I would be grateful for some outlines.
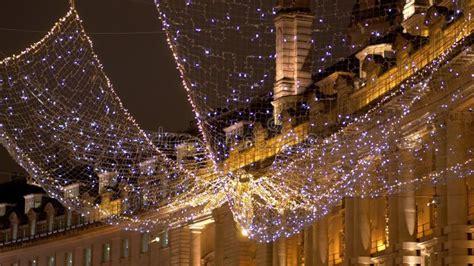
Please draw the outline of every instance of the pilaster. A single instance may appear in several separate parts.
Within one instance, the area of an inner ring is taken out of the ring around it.
[[[213,211],[213,217],[216,224],[216,238],[215,243],[216,261],[216,265],[234,266],[243,265],[251,265],[253,262],[253,255],[250,241],[247,237],[242,235],[235,222],[227,205]]]
[[[196,266],[200,266],[201,264],[201,232],[202,228],[195,228],[191,227],[190,229],[191,233],[191,260],[191,264],[189,265]]]
[[[181,227],[179,228],[173,229],[169,231],[170,255],[171,258],[170,263],[171,266],[179,266],[190,265],[190,229],[187,227]]]
[[[323,266],[328,265],[328,240],[327,221],[327,217],[323,217],[314,225],[316,229],[315,231],[313,227],[313,238],[314,256],[315,254],[314,261],[314,266]]]
[[[286,255],[287,250],[286,243],[287,239],[285,238],[281,238],[277,240],[276,240],[273,245],[273,266],[286,266],[287,264],[287,253]]]
[[[304,230],[304,264],[308,266],[312,266],[313,264],[313,251],[312,253],[313,245],[313,230],[312,226],[307,226]]]
[[[369,211],[370,208],[369,203],[369,199],[355,198],[354,201],[354,251],[354,256],[350,263],[353,265],[363,265],[370,264],[371,233]]]
[[[473,244],[473,240],[468,240],[469,227],[467,219],[468,210],[467,191],[466,180],[461,178],[454,173],[447,174],[447,225],[445,229],[447,236],[447,240],[445,244],[447,251],[447,257],[444,262],[449,265],[465,265],[474,263],[474,257],[468,253],[468,249],[472,248]],[[448,117],[447,126],[447,166],[449,167],[458,163],[462,163],[468,159],[469,155],[468,151],[472,144],[472,125],[469,120],[472,118],[472,114],[467,116],[462,112],[451,112]]]

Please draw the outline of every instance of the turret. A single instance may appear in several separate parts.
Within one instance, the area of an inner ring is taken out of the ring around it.
[[[281,124],[281,114],[287,109],[295,106],[297,102],[301,100],[302,96],[306,89],[311,83],[311,73],[312,27],[314,16],[310,11],[310,0],[279,0],[276,5],[277,15],[274,21],[276,30],[276,78],[274,86],[274,92],[272,105],[274,106],[274,118],[276,124]]]

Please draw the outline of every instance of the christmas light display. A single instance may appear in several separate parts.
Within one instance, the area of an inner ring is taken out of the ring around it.
[[[71,208],[132,230],[148,231],[167,226],[180,226],[228,202],[236,221],[249,237],[266,243],[298,233],[305,226],[324,216],[345,197],[379,197],[395,193],[409,186],[444,182],[446,174],[464,178],[473,175],[473,159],[419,176],[403,177],[404,159],[396,151],[405,150],[421,158],[433,148],[438,118],[445,115],[450,105],[463,99],[465,92],[443,85],[463,74],[450,68],[449,62],[471,48],[473,24],[470,14],[454,11],[446,25],[450,33],[436,41],[422,37],[415,40],[419,50],[430,49],[431,60],[397,62],[393,46],[381,54],[357,54],[359,61],[339,61],[336,55],[360,51],[367,43],[352,44],[340,30],[349,22],[355,25],[361,14],[333,9],[324,1],[311,1],[311,7],[292,10],[311,22],[312,28],[304,33],[311,36],[302,46],[309,51],[306,57],[312,64],[305,73],[315,82],[304,88],[294,85],[301,92],[298,99],[276,113],[278,104],[275,90],[279,67],[274,65],[279,56],[285,58],[285,49],[279,55],[274,52],[290,43],[298,44],[299,35],[275,26],[275,17],[287,15],[291,10],[274,6],[274,1],[267,0],[230,2],[216,1],[181,1],[157,0],[159,14],[201,132],[199,137],[182,134],[144,132],[125,109],[107,77],[73,7],[42,40],[20,54],[0,61],[0,139],[14,157],[49,194]],[[365,102],[353,100],[354,110],[350,112],[341,108],[342,93],[332,91],[337,84],[348,87],[353,95],[381,87],[381,75],[372,75],[375,69],[388,75],[395,66],[399,71],[389,76],[385,90],[379,89],[365,96]],[[434,104],[438,106],[415,120],[426,128],[426,135],[406,135],[405,128],[413,112],[423,108],[431,91],[443,90],[447,96]],[[379,7],[389,19],[398,15],[392,2]],[[376,40],[385,33],[373,30],[366,39]],[[330,80],[330,71],[342,73],[342,79]],[[337,33],[333,39],[323,39],[329,33]],[[346,22],[327,22],[346,17]]]
[[[412,38],[412,45],[426,48],[430,45],[439,47],[431,61],[425,64],[409,60],[387,79],[390,88],[383,93],[379,93],[382,81],[374,77],[363,77],[361,73],[370,69],[364,65],[380,59],[381,55],[365,54],[366,62],[338,61],[332,49],[358,51],[359,47],[346,40],[329,40],[329,45],[320,44],[328,41],[321,32],[328,33],[333,26],[343,28],[344,19],[350,18],[352,24],[360,23],[365,27],[371,41],[379,45],[390,43],[388,53],[403,53],[392,46],[393,39],[363,22],[364,16],[381,16],[396,17],[401,8],[394,0],[379,5],[376,9],[348,14],[341,13],[340,5],[333,9],[327,1],[311,1],[311,13],[303,8],[293,11],[295,16],[306,12],[314,17],[310,43],[312,51],[312,77],[317,81],[325,78],[325,67],[335,65],[327,71],[340,71],[360,76],[351,87],[352,91],[366,89],[371,86],[378,91],[364,98],[378,103],[362,115],[338,110],[336,93],[324,93],[324,84],[317,85],[314,92],[310,86],[303,99],[292,106],[282,117],[283,125],[276,125],[274,116],[275,108],[270,103],[275,97],[275,61],[280,56],[287,57],[285,64],[291,64],[295,59],[285,53],[297,53],[296,48],[283,44],[288,50],[277,54],[279,41],[286,42],[300,38],[303,31],[275,27],[278,16],[293,12],[291,8],[279,10],[274,1],[223,2],[219,1],[173,1],[162,0],[156,2],[167,37],[201,130],[216,168],[228,175],[229,179],[225,184],[229,203],[236,221],[254,238],[267,242],[299,232],[304,226],[325,215],[345,197],[378,197],[397,192],[407,184],[399,172],[386,173],[387,166],[394,164],[403,169],[402,159],[390,154],[408,143],[402,129],[409,115],[432,89],[439,86],[433,79],[451,80],[459,74],[455,72],[442,76],[439,71],[460,50],[469,49],[472,24],[469,13],[462,15],[458,7],[453,7],[453,12],[446,19],[451,22],[455,20],[450,35],[438,40],[431,40],[429,45],[425,37]],[[459,92],[450,91],[449,97],[439,105],[438,111],[419,118],[418,123],[430,125],[446,111],[446,107],[462,98]],[[441,174],[436,171],[424,177],[410,179],[409,184],[423,184],[426,180],[441,182]],[[464,163],[458,177],[468,177],[473,165],[469,161]],[[389,68],[399,63],[394,55],[382,59]],[[332,17],[342,21],[338,23],[324,23]],[[317,112],[320,118],[312,119],[310,112]],[[442,14],[434,14],[433,21]],[[340,29],[333,30],[342,36]],[[296,71],[290,67],[286,71]]]
[[[137,217],[149,210],[157,210],[163,207],[168,208],[173,199],[182,198],[185,203],[199,191],[199,179],[194,175],[199,171],[205,177],[207,159],[197,138],[185,134],[145,133],[122,106],[92,49],[92,44],[82,28],[80,18],[72,7],[67,15],[59,21],[48,35],[18,56],[5,59],[1,63],[1,131],[2,141],[14,157],[49,194],[58,199],[68,207],[101,218],[107,218],[112,223],[136,221]],[[167,216],[161,218],[160,224],[173,222],[172,214],[168,209]],[[189,165],[189,158],[193,158],[193,165]],[[213,183],[209,178],[204,184]]]

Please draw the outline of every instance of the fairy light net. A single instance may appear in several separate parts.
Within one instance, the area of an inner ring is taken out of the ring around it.
[[[124,108],[103,71],[73,7],[44,39],[21,54],[0,62],[1,140],[18,161],[48,193],[70,207],[131,229],[148,230],[163,226],[183,224],[227,202],[237,222],[250,233],[250,237],[266,242],[300,232],[304,226],[325,215],[345,197],[377,197],[396,192],[404,187],[442,181],[444,176],[455,173],[459,178],[472,174],[472,160],[418,177],[405,178],[408,170],[394,150],[401,145],[408,146],[420,140],[407,139],[403,134],[404,119],[439,81],[457,75],[443,70],[448,61],[471,45],[472,21],[455,6],[435,10],[446,17],[445,27],[456,26],[451,35],[439,40],[440,51],[426,64],[399,72],[389,80],[397,84],[381,93],[370,94],[372,104],[348,108],[352,103],[341,104],[342,95],[372,86],[372,73],[383,73],[395,66],[397,40],[414,51],[428,44],[428,38],[420,36],[411,37],[401,32],[403,4],[397,0],[373,4],[363,1],[281,1],[259,0],[233,2],[212,0],[184,1],[160,0],[156,5],[202,134],[201,138],[181,134],[144,132]],[[440,107],[463,97],[461,92],[450,92],[451,98],[440,102]],[[434,112],[420,118],[422,123],[433,123],[439,114]],[[293,27],[295,13],[304,26]],[[373,49],[360,53],[369,43],[376,44]],[[334,71],[340,74],[336,80],[330,80]],[[422,149],[417,155],[424,156],[428,149]]]
[[[0,64],[0,129],[2,141],[14,157],[49,194],[58,199],[68,207],[90,215],[96,219],[106,219],[113,223],[125,223],[130,227],[143,229],[144,224],[149,226],[168,224],[183,218],[174,214],[178,205],[180,215],[186,208],[191,216],[206,208],[208,202],[204,201],[198,207],[194,204],[204,187],[212,186],[212,178],[206,170],[207,160],[201,142],[196,138],[187,134],[155,133],[145,133],[122,106],[93,51],[91,42],[85,33],[75,9],[71,8],[67,15],[58,22],[47,36],[21,54],[4,60]],[[198,171],[200,176],[208,176],[204,184],[196,177]]]
[[[203,0],[183,1],[157,0],[156,4],[174,56],[215,169],[228,179],[224,183],[229,205],[237,222],[249,231],[251,237],[267,242],[299,232],[304,226],[325,215],[345,197],[377,197],[393,193],[405,186],[418,185],[428,182],[440,182],[446,171],[457,171],[457,176],[467,176],[470,161],[459,166],[407,181],[404,177],[407,167],[394,151],[401,146],[413,151],[402,129],[408,115],[432,88],[438,86],[439,71],[450,58],[470,45],[470,39],[463,39],[470,34],[471,23],[468,15],[464,15],[460,4],[449,3],[445,6],[419,6],[422,10],[415,10],[413,1],[274,1],[270,0],[234,1]],[[435,41],[427,37],[429,26],[439,16],[443,16],[445,28],[456,22],[461,25],[451,33],[459,38],[443,38],[435,42],[444,49],[436,52],[433,61],[418,67],[417,63],[407,64],[407,71],[399,71],[376,85],[377,78],[395,67],[401,50],[415,51]],[[374,92],[363,99],[346,99],[343,103],[344,96],[371,86]],[[433,123],[441,113],[432,113],[423,118],[423,123]],[[403,30],[408,20],[420,26]],[[421,159],[430,149],[424,149],[416,154]],[[384,90],[391,82],[397,85]],[[453,101],[461,96],[453,94]]]

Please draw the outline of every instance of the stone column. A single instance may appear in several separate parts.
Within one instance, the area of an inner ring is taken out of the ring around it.
[[[467,190],[466,181],[456,176],[452,173],[448,173],[447,178],[447,226],[446,230],[448,237],[446,245],[448,252],[448,257],[446,261],[451,264],[468,265],[467,254],[467,249],[472,246],[467,242],[467,233],[468,229],[467,220],[467,213],[468,209],[467,202]],[[470,128],[466,116],[461,112],[453,112],[449,114],[447,129],[447,167],[463,162],[468,159],[468,155],[467,151],[472,144],[471,135],[472,128]]]
[[[102,247],[103,249],[103,244],[102,242],[98,242],[93,244],[92,245],[92,265],[101,265],[102,263],[102,258],[103,252]],[[39,265],[44,265],[42,264],[41,264]]]
[[[216,238],[215,242],[216,248],[215,247],[216,257],[216,265],[223,265],[227,266],[232,265],[248,265],[252,263],[252,256],[249,239],[245,236],[243,236],[240,230],[234,221],[232,214],[227,205],[213,211],[213,217],[216,224]]]
[[[287,250],[286,243],[287,239],[283,238],[279,238],[281,239],[276,240],[273,245],[273,266],[286,266],[287,264],[287,258],[286,254]]]
[[[369,199],[355,198],[354,201],[354,255],[356,258],[358,263],[366,262],[368,257],[370,257],[371,239],[371,233],[369,211]]]
[[[430,135],[430,140],[433,159],[433,171],[439,172],[445,170],[447,166],[446,161],[447,142],[446,117],[440,114],[429,128],[432,132]],[[447,193],[445,179],[446,181],[446,176],[444,175],[438,180],[442,181],[435,185],[436,204],[430,211],[436,212],[436,217],[433,229],[433,238],[443,239],[443,231],[447,224]],[[442,261],[447,256],[447,252],[444,250],[443,241],[439,241],[431,247],[422,249],[421,253],[423,257],[429,256],[429,265],[441,265]],[[434,252],[438,256],[433,256]],[[434,216],[434,213],[429,214]]]
[[[466,150],[468,147],[468,139],[469,135],[467,130],[473,130],[465,127],[464,117],[461,112],[450,113],[447,128],[447,166],[449,167],[459,163],[461,163],[468,159],[466,155]],[[448,218],[447,221],[449,225],[458,224],[467,224],[467,190],[465,180],[461,179],[457,176],[451,176],[453,175],[447,177]]]
[[[351,265],[351,261],[355,258],[355,246],[354,242],[355,230],[355,220],[354,216],[355,206],[355,198],[345,198],[345,213],[344,211],[345,219],[345,226],[344,230],[345,234],[345,244],[344,261],[344,265]]]
[[[307,226],[304,230],[304,262],[305,266],[312,266],[313,264],[313,230],[312,226]]]
[[[77,246],[75,247],[74,248],[74,253],[73,255],[74,261],[73,265],[84,265],[84,247],[82,246]]]
[[[191,246],[190,244],[191,252],[191,266],[200,266],[201,264],[201,239],[202,227],[196,227],[190,226],[191,236]]]
[[[417,215],[415,194],[416,188],[414,183],[407,183],[400,187],[400,191],[398,194],[398,200],[397,204],[398,210],[398,237],[397,241],[398,251],[398,255],[396,258],[396,264],[401,264],[405,262],[406,265],[415,265],[420,258],[416,256],[416,254]],[[399,155],[398,166],[399,180],[402,182],[409,182],[415,178],[414,172],[415,162],[414,150],[418,147],[416,142],[405,139],[399,146],[398,157]]]
[[[183,227],[170,230],[169,233],[170,255],[171,257],[170,264],[172,266],[181,266],[190,265],[190,229],[187,227]]]
[[[61,252],[56,252],[55,257],[55,265],[61,265],[65,264],[65,252],[63,251],[59,251]]]
[[[256,248],[256,265],[268,266],[272,266],[273,264],[273,244],[271,243],[257,243]]]
[[[398,225],[399,243],[416,241],[416,212],[415,189],[415,185],[413,183],[402,186],[400,189],[398,204],[399,216]],[[415,158],[413,152],[413,146],[409,143],[404,143],[400,146],[399,157],[399,164],[400,182],[408,182],[415,178],[414,173],[414,169]]]
[[[394,253],[398,250],[398,245],[399,241],[398,234],[398,191],[397,190],[393,191],[389,191],[387,198],[388,206],[388,245],[387,254]],[[388,151],[382,156],[384,156],[383,160],[387,161],[387,164],[384,170],[384,174],[385,174],[389,184],[395,184],[398,178],[397,171],[398,166],[397,164],[396,155],[398,154],[398,150],[395,145],[392,145]],[[386,266],[396,265],[393,256],[386,259]]]
[[[215,222],[215,244],[214,242],[215,248],[215,265],[218,266],[223,266],[224,264],[224,249],[225,237],[224,239],[226,229],[224,223],[225,213],[219,208],[220,209],[215,209],[212,213],[213,218]]]
[[[111,244],[111,260],[112,264],[120,264],[120,260],[122,255],[122,242],[120,236],[116,236],[118,237],[113,237],[110,242]]]
[[[314,265],[319,266],[323,266],[328,265],[328,240],[327,221],[327,217],[320,219],[315,225],[316,229],[315,231],[313,227],[313,241],[314,245],[313,246],[315,251],[314,256],[315,254],[314,261]]]
[[[298,241],[299,235],[299,234],[286,239],[286,265],[290,266],[294,266],[298,265]]]
[[[445,121],[436,121],[435,125],[436,135],[436,140],[435,138],[434,143],[435,171],[441,171],[447,168],[447,130]],[[438,216],[437,214],[437,226],[440,230],[447,225],[447,191],[446,184],[440,184],[436,186],[436,191],[439,196],[439,204],[437,207]]]

